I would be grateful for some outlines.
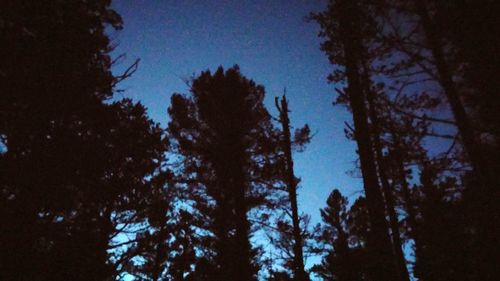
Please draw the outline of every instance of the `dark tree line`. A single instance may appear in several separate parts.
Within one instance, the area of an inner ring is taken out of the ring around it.
[[[0,16],[1,39],[0,92],[0,132],[2,143],[2,152],[0,156],[0,213],[2,225],[0,232],[0,280],[105,280],[115,273],[108,254],[110,241],[116,234],[117,226],[135,215],[149,184],[145,179],[154,171],[155,163],[164,151],[161,129],[148,118],[144,106],[129,100],[111,101],[115,82],[121,78],[111,73],[110,41],[104,31],[107,28],[121,29],[121,17],[109,7],[108,1],[2,1]]]
[[[494,280],[499,257],[495,252],[499,245],[494,238],[498,233],[498,204],[494,203],[498,195],[498,180],[492,175],[498,168],[498,123],[491,123],[499,114],[484,111],[499,101],[495,79],[488,79],[499,74],[498,65],[492,65],[498,55],[493,49],[499,46],[497,38],[483,28],[497,28],[498,3],[491,1],[441,1],[437,0],[393,1],[337,1],[330,1],[327,10],[310,15],[321,27],[320,37],[325,39],[321,46],[336,70],[329,76],[331,82],[344,83],[345,87],[338,89],[337,103],[345,104],[353,114],[353,127],[349,126],[348,135],[357,142],[360,167],[363,177],[370,227],[369,236],[377,242],[366,241],[366,249],[369,254],[367,278],[371,280],[410,280],[410,272],[420,280]],[[406,240],[412,242],[415,261],[410,264],[405,260],[403,248]],[[446,151],[433,152],[431,142],[450,143]],[[438,106],[449,108],[451,120],[436,115]],[[485,46],[473,51],[469,46],[488,41]],[[323,274],[331,256],[327,254],[322,270]],[[331,276],[339,270],[329,265]],[[480,104],[487,100],[491,101],[490,105]],[[335,252],[340,256],[342,245]],[[334,280],[345,280],[337,275]]]
[[[496,1],[392,0],[331,0],[326,10],[309,15],[320,27],[321,46],[334,68],[328,80],[335,83],[337,97],[335,104],[344,105],[352,114],[352,124],[346,122],[346,137],[356,142],[364,193],[350,204],[337,188],[325,199],[326,207],[320,209],[322,222],[311,228],[308,216],[300,212],[298,193],[300,171],[294,170],[294,152],[302,152],[312,136],[308,125],[293,130],[287,96],[275,99],[277,115],[273,117],[264,104],[265,88],[242,74],[238,66],[204,71],[188,80],[189,94],[172,94],[167,129],[150,120],[146,108],[136,101],[114,98],[120,82],[134,74],[139,62],[134,62],[120,75],[110,71],[124,56],[112,57],[113,45],[106,32],[122,29],[123,22],[107,0],[4,1],[0,5],[0,222],[0,280],[120,280],[130,276],[136,280],[217,281],[286,280],[388,281],[495,280],[499,257],[499,181],[494,172],[500,170],[498,88],[500,42],[497,37],[499,5]],[[306,267],[306,257],[319,254],[322,262]],[[448,146],[444,151],[435,151],[435,142]]]

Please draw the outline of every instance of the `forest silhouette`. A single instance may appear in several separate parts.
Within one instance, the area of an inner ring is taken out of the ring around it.
[[[114,54],[110,31],[125,28],[121,16],[111,8],[111,0],[4,0],[0,7],[0,281],[108,280],[229,281],[411,281],[497,281],[500,262],[500,176],[500,62],[500,2],[491,0],[330,0],[325,10],[304,15],[306,19],[319,25],[320,48],[332,67],[327,80],[335,86],[336,98],[334,105],[347,107],[353,119],[345,124],[345,138],[357,144],[355,168],[362,176],[363,194],[351,201],[336,188],[328,195],[318,194],[326,205],[320,211],[322,222],[312,225],[309,216],[300,210],[296,193],[301,183],[294,162],[295,153],[307,153],[307,145],[314,141],[314,128],[293,126],[289,116],[294,107],[285,94],[275,98],[275,117],[264,103],[265,87],[244,76],[238,65],[199,72],[186,81],[188,92],[172,94],[168,110],[168,124],[163,128],[139,101],[119,97],[118,85],[139,69],[139,59],[118,75],[111,70],[124,56]],[[445,140],[450,147],[438,154],[427,146],[434,140]],[[431,114],[438,107],[449,109],[449,119]],[[317,264],[308,265],[306,258],[312,256],[319,257]],[[270,247],[254,242],[260,239]]]

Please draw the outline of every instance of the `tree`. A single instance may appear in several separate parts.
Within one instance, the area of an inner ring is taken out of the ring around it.
[[[391,231],[391,235],[393,248],[398,270],[399,270],[400,280],[405,280],[409,281],[410,276],[409,275],[402,247],[403,247],[400,235],[399,225],[399,221],[396,208],[394,196],[387,173],[387,169],[386,160],[383,154],[383,147],[381,137],[382,133],[380,129],[379,109],[376,107],[374,93],[374,89],[369,88],[367,91],[368,115],[371,122],[371,130],[377,166],[377,170],[381,185],[386,205],[386,209],[389,219],[389,224]]]
[[[330,1],[329,7],[323,12],[312,16],[319,23],[322,29],[320,36],[326,37],[326,41],[322,44],[322,48],[327,54],[331,62],[341,67],[335,74],[330,76],[331,80],[341,81],[347,79],[347,87],[346,91],[349,104],[352,111],[354,124],[354,137],[357,143],[366,199],[372,227],[368,241],[368,248],[372,256],[372,279],[377,280],[397,280],[397,272],[395,268],[391,242],[388,233],[388,226],[385,217],[385,206],[378,180],[372,140],[370,134],[366,104],[366,80],[363,74],[364,66],[368,64],[369,52],[366,45],[370,40],[372,33],[369,14],[362,7],[362,1]]]
[[[282,126],[282,149],[284,153],[284,174],[289,196],[290,205],[292,214],[293,242],[293,270],[295,280],[300,281],[305,281],[310,280],[304,268],[303,241],[302,233],[300,225],[300,221],[297,200],[297,188],[298,180],[294,174],[292,154],[292,141],[290,131],[290,121],[288,115],[288,102],[284,94],[279,104],[278,102],[278,98],[275,99],[275,103],[280,115],[280,122]],[[303,128],[296,131],[293,144],[301,146],[310,141],[309,128],[306,124]]]
[[[473,169],[480,186],[492,185],[493,162],[484,161],[485,155],[479,144],[483,143],[479,134],[485,126],[474,122],[474,115],[467,106],[467,100],[475,100],[471,104],[479,104],[481,100],[490,100],[494,99],[495,94],[479,97],[478,90],[477,78],[472,78],[471,73],[478,70],[478,58],[482,57],[486,65],[492,65],[485,58],[490,55],[493,61],[497,56],[491,53],[490,47],[485,47],[485,53],[472,55],[471,49],[466,50],[468,43],[461,43],[474,41],[463,40],[466,36],[472,40],[470,30],[483,25],[473,21],[467,14],[472,11],[477,14],[482,13],[486,15],[498,9],[497,5],[485,1],[477,6],[470,1],[458,1],[454,2],[422,0],[408,1],[388,1],[376,1],[375,7],[381,28],[378,32],[379,43],[385,46],[386,52],[391,54],[391,59],[384,58],[386,62],[379,68],[385,74],[389,74],[389,79],[397,82],[401,79],[408,79],[413,76],[418,78],[418,84],[437,82],[431,88],[438,89],[445,99],[455,120],[454,124],[461,138],[464,151]],[[495,67],[490,67],[484,73],[486,78],[494,75]],[[494,131],[494,126],[486,125],[490,133]],[[471,24],[465,27],[462,21],[467,21]],[[485,40],[480,36],[476,36],[476,40]],[[484,124],[492,122],[486,118]],[[487,88],[491,86],[486,86],[483,92],[488,92]],[[488,20],[493,26],[495,22]],[[494,82],[480,84],[489,85]],[[487,13],[483,8],[490,9]],[[446,18],[445,13],[451,15]],[[464,29],[457,29],[460,25]],[[472,96],[469,92],[476,92]]]
[[[420,185],[415,187],[415,201],[418,206],[419,214],[416,221],[415,246],[415,253],[416,259],[414,269],[415,276],[421,280],[479,280],[474,274],[475,261],[470,259],[471,240],[464,219],[464,213],[460,201],[453,199],[459,187],[455,178],[440,175],[439,167],[434,163],[428,161],[422,163],[420,178]]]
[[[254,257],[255,251],[250,244],[251,226],[248,217],[250,211],[266,202],[266,198],[272,191],[272,183],[277,179],[272,166],[277,151],[276,140],[276,133],[271,123],[270,116],[263,104],[264,88],[247,79],[240,74],[239,68],[236,66],[225,71],[221,66],[213,74],[209,71],[204,72],[191,82],[191,96],[173,95],[169,113],[172,119],[169,125],[169,132],[176,142],[182,159],[184,178],[190,182],[189,187],[194,208],[199,215],[206,219],[206,225],[199,230],[213,238],[213,244],[207,250],[213,253],[213,259],[209,259],[216,275],[209,278],[216,280],[255,280],[257,269]]]
[[[457,87],[453,80],[453,72],[445,58],[445,52],[439,28],[434,23],[434,19],[431,18],[429,9],[425,0],[415,0],[414,2],[416,13],[419,17],[425,37],[435,63],[438,79],[448,100],[452,111],[466,151],[472,165],[482,185],[486,185],[489,177],[489,172],[487,167],[485,167],[482,161],[482,154],[479,148],[476,135],[474,129],[462,103]]]
[[[483,30],[490,30],[493,34],[499,20],[493,15],[498,13],[500,6],[494,1],[446,1],[417,0],[413,1],[376,1],[377,13],[381,27],[378,32],[379,43],[385,46],[393,56],[379,64],[393,85],[403,80],[405,85],[416,85],[427,91],[434,91],[446,101],[454,118],[454,122],[445,122],[455,126],[459,142],[457,158],[453,160],[466,168],[469,164],[472,171],[462,170],[454,176],[461,179],[463,204],[468,206],[467,216],[476,234],[467,238],[475,240],[474,255],[466,258],[485,261],[474,270],[481,281],[494,278],[495,265],[498,261],[497,249],[498,243],[495,237],[499,230],[490,225],[498,225],[499,215],[485,216],[483,214],[498,214],[499,211],[492,199],[498,197],[498,181],[494,174],[498,167],[497,161],[499,150],[497,116],[493,109],[498,107],[497,79],[493,78],[498,72],[498,53],[492,50],[498,49],[499,41]]]
[[[500,169],[500,120],[497,111],[500,105],[499,82],[497,78],[500,73],[500,56],[497,50],[500,46],[500,41],[497,36],[491,36],[497,33],[500,25],[497,15],[500,11],[500,4],[496,1],[473,1],[466,0],[440,4],[435,18],[440,17],[447,10],[451,16],[443,18],[439,27],[441,31],[453,46],[456,51],[455,57],[461,68],[459,72],[460,78],[461,97],[476,134],[476,138],[481,154],[480,164],[487,170],[487,183],[483,183],[483,188],[469,179],[466,183],[467,188],[464,192],[464,203],[467,207],[468,223],[475,226],[476,235],[475,242],[474,260],[483,260],[477,266],[475,270],[479,280],[492,280],[496,278],[495,270],[500,260],[498,252],[500,245],[496,237],[500,230],[500,209],[494,200],[500,196],[500,180],[494,173]]]
[[[464,0],[460,1],[438,3],[436,17],[441,17],[446,11],[451,15],[438,22],[439,27],[444,36],[451,42],[456,50],[456,58],[462,66],[463,85],[469,89],[473,89],[472,93],[464,93],[464,104],[470,113],[470,117],[477,131],[494,138],[497,148],[500,141],[499,118],[494,109],[498,107],[499,98],[497,90],[500,86],[497,78],[500,71],[499,66],[500,57],[497,51],[500,45],[498,38],[490,35],[497,33],[499,26],[499,19],[495,16],[500,10],[499,2],[489,0],[477,1]],[[484,30],[491,30],[491,32],[484,32]]]
[[[157,158],[163,153],[162,130],[147,117],[144,107],[129,100],[110,102],[114,86],[124,77],[111,74],[110,41],[105,32],[106,28],[121,29],[121,17],[109,7],[109,1],[75,1],[3,1],[1,5],[0,24],[2,47],[0,69],[0,92],[2,96],[0,104],[0,133],[5,150],[0,156],[0,218],[3,226],[0,232],[0,279],[11,280],[103,280],[114,277],[115,269],[109,260],[108,250],[112,239],[120,230],[116,227],[135,212],[140,196],[149,188],[145,178],[153,172]],[[134,64],[125,77],[136,68]]]
[[[345,281],[358,280],[366,280],[367,276],[367,264],[365,243],[368,220],[363,215],[366,211],[366,207],[362,205],[364,199],[360,197],[348,212],[347,207],[348,201],[336,188],[329,196],[327,200],[327,206],[320,210],[323,223],[323,225],[317,227],[319,235],[317,238],[318,242],[326,249],[326,254],[320,264],[313,267],[314,272],[325,280]]]

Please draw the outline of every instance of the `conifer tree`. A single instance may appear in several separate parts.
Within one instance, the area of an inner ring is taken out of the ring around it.
[[[326,251],[321,264],[313,266],[313,271],[324,280],[336,280],[340,281],[361,280],[368,280],[366,242],[366,236],[369,226],[363,197],[358,198],[349,211],[347,208],[348,200],[335,188],[329,196],[327,200],[327,206],[320,210],[323,223],[322,225],[317,226],[317,238],[318,242]]]
[[[209,71],[204,72],[198,77],[192,80],[190,96],[174,94],[169,112],[172,120],[169,124],[169,132],[175,140],[182,157],[184,178],[191,180],[189,188],[192,195],[193,207],[199,215],[206,219],[206,225],[201,231],[208,232],[213,239],[212,245],[209,250],[213,253],[213,259],[207,255],[208,261],[215,270],[215,276],[209,277],[215,280],[255,280],[257,271],[255,252],[250,243],[251,225],[248,212],[264,203],[271,192],[272,182],[276,180],[276,174],[273,170],[276,152],[276,133],[271,123],[270,116],[263,104],[264,88],[241,75],[237,66],[225,71],[221,66],[214,74]]]
[[[107,28],[121,29],[122,24],[120,16],[110,8],[109,1],[2,1],[0,9],[0,36],[3,43],[0,62],[0,133],[4,149],[0,156],[0,218],[2,225],[0,232],[0,280],[103,280],[115,277],[115,267],[110,263],[108,250],[112,239],[119,231],[118,225],[133,217],[140,197],[149,188],[146,179],[154,170],[155,162],[164,150],[161,129],[149,119],[143,106],[128,100],[110,102],[114,86],[134,71],[136,63],[122,76],[115,76],[111,73],[110,40],[105,32]]]
[[[322,49],[328,54],[330,61],[340,67],[330,78],[337,81],[347,81],[346,95],[353,115],[354,127],[354,137],[357,143],[367,205],[370,216],[371,229],[368,241],[368,248],[372,256],[371,275],[374,280],[397,280],[398,276],[393,255],[392,246],[388,233],[388,226],[385,216],[385,204],[379,185],[372,140],[369,130],[368,117],[366,105],[366,90],[369,86],[364,76],[364,66],[369,63],[369,51],[366,44],[370,41],[373,33],[368,11],[362,8],[363,1],[331,1],[326,11],[312,16],[320,25],[322,29],[320,36],[326,37],[326,41],[322,44]]]
[[[497,114],[492,110],[498,106],[497,79],[493,78],[498,72],[498,52],[492,51],[498,48],[500,42],[483,30],[497,30],[498,22],[496,15],[500,7],[495,1],[437,1],[429,0],[399,1],[377,1],[379,18],[384,28],[380,28],[378,37],[392,54],[392,61],[381,64],[387,67],[382,72],[387,74],[392,85],[406,79],[403,83],[417,85],[426,91],[435,92],[444,98],[454,120],[446,123],[453,125],[458,134],[455,164],[472,168],[454,171],[454,176],[462,182],[461,202],[469,209],[463,214],[469,217],[469,223],[474,229],[475,235],[466,237],[475,241],[470,255],[462,256],[465,259],[485,261],[473,270],[480,280],[494,279],[494,269],[499,257],[494,249],[498,248],[498,241],[494,238],[499,230],[490,226],[499,224],[499,215],[485,216],[484,214],[498,214],[498,204],[493,203],[491,199],[499,197],[497,177],[493,176],[498,167],[499,144],[498,137]],[[453,136],[451,147],[456,143]],[[407,153],[400,150],[400,155]]]

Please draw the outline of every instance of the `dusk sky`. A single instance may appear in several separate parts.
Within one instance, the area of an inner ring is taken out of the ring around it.
[[[295,154],[295,172],[302,180],[299,196],[299,207],[301,211],[311,215],[314,223],[320,221],[319,208],[325,206],[326,198],[333,188],[339,188],[345,196],[357,197],[362,189],[361,180],[345,173],[354,169],[355,145],[344,137],[344,121],[350,121],[350,114],[340,106],[332,106],[335,85],[328,84],[326,78],[333,68],[319,48],[320,40],[317,36],[318,24],[308,22],[304,19],[310,12],[323,10],[326,4],[323,0],[251,1],[172,1],[119,0],[113,2],[114,8],[123,16],[124,28],[121,32],[113,32],[111,36],[117,46],[115,54],[126,53],[128,59],[115,68],[116,72],[132,63],[135,58],[141,58],[140,67],[133,77],[119,85],[126,92],[117,95],[141,101],[148,109],[151,117],[165,127],[168,121],[167,109],[173,92],[188,93],[184,80],[207,69],[214,70],[221,65],[226,69],[238,63],[243,75],[266,87],[266,106],[275,117],[274,97],[282,94],[285,86],[290,101],[292,126],[299,127],[308,122],[315,136],[305,152]]]
[[[500,1],[440,1],[313,0],[12,0],[0,2],[0,94],[0,222],[0,280],[62,281],[115,280],[311,281],[330,280],[415,281],[449,280],[496,281],[500,256],[498,234],[500,172],[500,79],[500,41],[490,35],[500,33]],[[271,126],[281,132],[283,124],[292,126],[285,133],[283,147],[276,147]],[[283,118],[275,102],[286,93],[289,114]],[[312,139],[290,155],[290,137],[300,142],[306,134]],[[271,116],[263,121],[262,103]]]

